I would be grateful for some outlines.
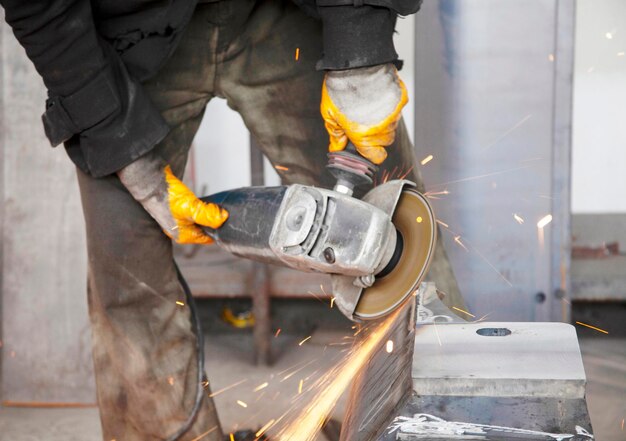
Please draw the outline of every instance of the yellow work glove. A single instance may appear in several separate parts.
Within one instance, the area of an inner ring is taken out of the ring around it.
[[[401,111],[408,100],[406,88],[393,64],[384,64],[379,66],[327,72],[323,84],[320,110],[330,137],[329,152],[344,150],[350,140],[360,154],[375,164],[381,164],[387,156],[386,147],[394,142],[396,128],[401,116]]]
[[[216,204],[203,202],[181,181],[173,174],[171,168],[153,154],[149,153],[119,171],[118,175],[121,181],[133,196],[159,224],[166,235],[181,244],[212,244],[212,239],[201,230],[200,225],[217,229],[228,219],[228,212]]]

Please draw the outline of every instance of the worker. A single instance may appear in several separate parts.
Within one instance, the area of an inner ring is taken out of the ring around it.
[[[41,76],[49,93],[42,118],[44,131],[53,146],[63,144],[77,171],[87,234],[88,258],[88,297],[98,402],[104,441],[220,440],[224,439],[208,384],[203,398],[196,408],[197,366],[196,338],[182,288],[173,259],[171,239],[182,244],[207,244],[211,242],[198,226],[217,228],[229,219],[226,210],[200,201],[181,181],[190,146],[208,102],[214,97],[223,98],[237,111],[271,163],[283,165],[278,170],[284,182],[330,186],[330,176],[325,175],[326,149],[342,150],[350,139],[364,157],[414,181],[423,190],[412,147],[400,113],[407,100],[407,91],[397,72],[401,64],[391,39],[398,14],[407,15],[418,10],[420,0],[295,0],[237,0],[85,0],[0,0],[5,10],[5,18]],[[453,298],[459,293],[442,247],[438,246],[431,272],[439,287]]]

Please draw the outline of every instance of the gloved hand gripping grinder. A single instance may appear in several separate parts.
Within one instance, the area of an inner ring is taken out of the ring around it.
[[[329,153],[328,169],[338,180],[333,190],[296,184],[276,187],[250,187],[222,192],[202,199],[222,205],[230,214],[229,219],[219,229],[203,228],[220,247],[238,256],[281,265],[304,271],[330,273],[335,304],[352,321],[376,319],[389,313],[404,303],[415,290],[425,275],[433,255],[436,241],[436,224],[434,214],[426,198],[417,191],[414,183],[406,180],[393,180],[374,187],[361,199],[352,197],[354,186],[371,184],[376,167],[349,147],[345,151]]]

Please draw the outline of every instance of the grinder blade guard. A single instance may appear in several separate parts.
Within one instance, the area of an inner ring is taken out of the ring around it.
[[[343,314],[353,321],[376,319],[389,313],[404,303],[413,293],[425,275],[433,254],[436,238],[435,217],[426,199],[415,190],[415,184],[406,180],[393,180],[377,186],[360,199],[352,197],[354,186],[371,183],[375,167],[365,159],[349,151],[329,153],[329,169],[337,179],[337,186],[332,190],[296,184],[276,187],[250,187],[226,191],[202,199],[219,204],[231,213],[227,221],[220,229],[203,228],[220,247],[236,255],[257,260],[288,266],[303,271],[316,271],[331,274],[334,302]]]

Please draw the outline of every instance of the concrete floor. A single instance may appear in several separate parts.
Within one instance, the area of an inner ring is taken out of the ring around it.
[[[276,364],[272,367],[255,368],[251,363],[251,339],[249,335],[222,334],[209,336],[207,344],[207,368],[214,391],[245,379],[244,383],[215,397],[222,423],[226,430],[235,430],[240,427],[259,427],[291,407],[291,399],[296,395],[300,379],[306,378],[310,381],[336,363],[344,346],[332,344],[344,341],[345,331],[317,331],[310,340],[299,347],[298,343],[306,336],[296,335],[289,336],[281,335],[275,341],[274,346],[279,354]],[[626,429],[622,422],[626,415],[626,339],[594,338],[581,340],[581,345],[588,382],[587,391],[589,408],[596,438],[601,441],[626,441]],[[96,408],[82,409],[21,409],[0,407],[0,441],[101,441],[98,415]],[[334,417],[341,418],[345,403],[345,395],[338,405]],[[268,387],[259,392],[253,392],[254,387],[268,381]],[[237,404],[237,399],[247,403],[248,407],[244,408]],[[285,378],[293,371],[298,371],[289,378]],[[318,441],[327,441],[321,435]]]

